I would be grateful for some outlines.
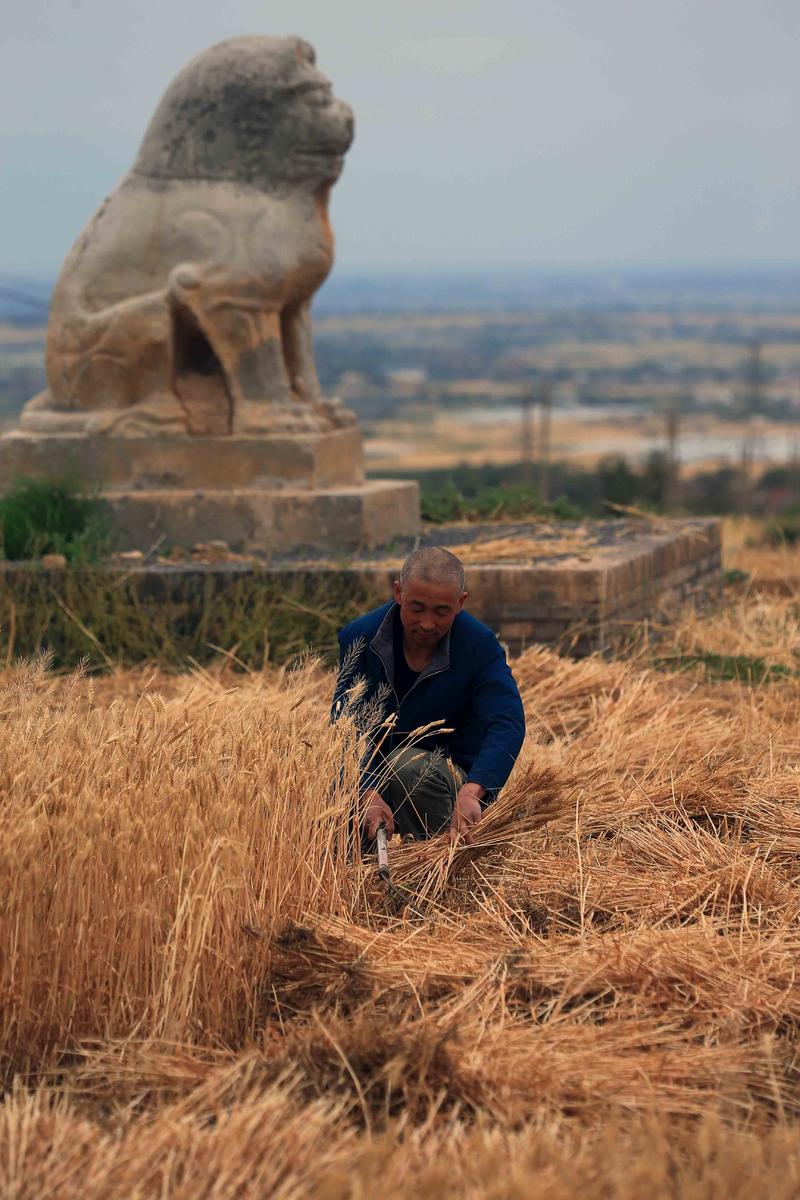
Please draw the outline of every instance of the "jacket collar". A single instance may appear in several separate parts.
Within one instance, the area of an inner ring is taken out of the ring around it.
[[[389,682],[393,688],[395,684],[394,641],[394,629],[395,613],[400,610],[396,602],[390,606],[370,643],[370,647],[382,661]],[[451,628],[437,645],[430,661],[417,678],[421,679],[449,668],[450,664],[450,650]]]

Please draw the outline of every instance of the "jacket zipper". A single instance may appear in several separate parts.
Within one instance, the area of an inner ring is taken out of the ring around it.
[[[394,696],[397,707],[398,718],[403,701],[400,701],[393,683],[390,682],[385,660],[379,652],[370,644],[369,649],[376,654],[383,667],[386,681]],[[431,678],[449,669],[449,662],[447,665],[437,669],[423,677],[427,679]],[[407,699],[416,686],[424,680],[419,677],[405,695],[403,700]]]
[[[381,654],[370,643],[369,647],[370,651],[376,654],[383,667],[386,680],[395,698],[398,711],[401,703],[398,696],[393,683],[389,680],[389,676],[386,663]]]
[[[449,669],[449,664],[426,674],[418,676],[418,677],[406,693],[402,702],[398,696],[395,687],[390,681],[386,663],[381,654],[370,644],[369,648],[379,659],[383,667],[386,680],[395,698],[398,712],[402,704],[420,683],[437,675]]]
[[[406,693],[404,700],[408,698],[411,693],[420,683],[429,679],[449,669],[449,663],[448,665],[437,669],[423,676],[418,677]],[[402,702],[398,700],[398,709]]]

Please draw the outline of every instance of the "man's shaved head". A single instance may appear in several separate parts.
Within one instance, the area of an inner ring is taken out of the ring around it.
[[[452,586],[455,591],[462,593],[465,589],[465,575],[463,565],[455,555],[441,547],[429,546],[414,550],[405,560],[400,573],[400,587],[405,588],[411,579],[448,587]]]

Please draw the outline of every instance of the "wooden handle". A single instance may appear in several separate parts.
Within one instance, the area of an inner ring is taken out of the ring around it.
[[[387,836],[386,829],[384,824],[380,824],[377,831],[376,840],[377,844],[378,872],[379,876],[385,880],[389,880],[389,870]]]

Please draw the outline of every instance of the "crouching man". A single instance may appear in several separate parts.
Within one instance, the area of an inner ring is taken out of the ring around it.
[[[357,678],[365,681],[366,689],[359,704],[382,703],[383,717],[394,715],[394,724],[377,728],[362,776],[363,833],[368,841],[375,838],[380,823],[391,833],[423,839],[449,830],[451,839],[470,838],[470,831],[507,780],[522,745],[525,728],[523,706],[503,650],[493,632],[462,609],[467,596],[463,566],[454,555],[441,547],[424,547],[409,555],[394,586],[394,600],[351,622],[339,632],[340,670],[332,710],[333,721],[345,710],[347,692]],[[410,745],[411,734],[434,723]]]

